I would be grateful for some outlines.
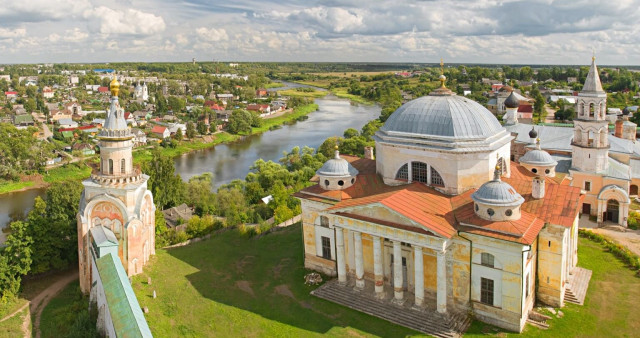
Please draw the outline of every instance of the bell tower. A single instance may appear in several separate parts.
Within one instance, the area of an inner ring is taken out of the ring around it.
[[[582,90],[578,95],[577,100],[577,117],[574,121],[574,134],[572,144],[572,165],[574,169],[587,172],[599,172],[608,169],[608,152],[609,148],[608,133],[608,122],[606,119],[606,104],[607,96],[602,87],[597,67],[595,63],[595,57],[592,57],[592,62]]]

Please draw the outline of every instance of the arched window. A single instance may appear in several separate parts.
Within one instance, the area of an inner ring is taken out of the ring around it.
[[[497,166],[499,169],[501,175],[503,175],[505,172],[505,163],[504,158],[500,157],[501,158],[498,158]]]
[[[404,164],[398,171],[396,175],[396,180],[403,180],[407,181],[408,179],[408,164]]]
[[[444,182],[440,174],[432,167],[430,168],[431,174],[431,185],[438,186],[444,186]]]
[[[124,174],[126,171],[126,163],[125,159],[121,159],[121,167],[120,169],[122,174]]]
[[[426,163],[420,162],[411,162],[412,168],[412,181],[417,182],[425,183],[429,183],[428,180],[428,167]]]
[[[493,268],[495,263],[495,259],[493,255],[489,253],[482,253],[481,256],[481,264],[485,266],[491,267]]]
[[[585,116],[585,106],[583,101],[580,105],[580,110],[579,108],[580,114],[581,116]]]
[[[114,172],[114,167],[113,160],[111,159],[108,160],[109,165],[109,169],[108,174],[113,174]]]
[[[327,216],[320,216],[320,226],[328,228],[329,226],[329,220]]]
[[[594,117],[594,112],[595,108],[593,103],[590,103],[589,106],[589,117]]]

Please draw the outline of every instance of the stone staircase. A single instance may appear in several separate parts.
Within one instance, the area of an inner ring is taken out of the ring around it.
[[[326,283],[317,289],[311,292],[312,295],[394,323],[432,336],[445,338],[461,337],[471,324],[471,318],[465,313],[457,313],[448,315],[444,315],[432,310],[421,309],[419,310],[413,309],[408,306],[403,306],[393,305],[388,301],[376,299],[370,294],[366,292],[355,292],[352,287],[339,285],[335,279]]]
[[[586,294],[588,287],[589,282],[593,271],[577,267],[572,270],[572,273],[569,278],[569,281],[566,286],[564,300],[567,302],[576,304],[583,305]]]

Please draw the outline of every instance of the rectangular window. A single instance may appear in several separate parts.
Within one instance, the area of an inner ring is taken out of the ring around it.
[[[329,226],[329,221],[328,217],[324,216],[321,216],[320,219],[320,226],[328,228]]]
[[[528,298],[529,296],[529,288],[530,290],[529,282],[530,284],[529,278],[529,274],[527,274],[525,278],[525,284],[526,282],[525,289],[525,298]]]
[[[331,243],[330,238],[322,236],[321,238],[322,242],[322,257],[326,259],[331,259]]]
[[[485,266],[492,267],[493,269],[494,265],[494,257],[492,254],[486,253],[482,253],[481,256],[481,264]]]
[[[481,303],[482,303],[493,306],[494,300],[494,281],[490,279],[485,278],[481,278]]]
[[[585,181],[584,184],[584,190],[587,191],[591,191],[591,182]]]
[[[411,162],[412,168],[412,181],[416,182],[427,183],[428,183],[428,168],[426,163],[420,162]]]

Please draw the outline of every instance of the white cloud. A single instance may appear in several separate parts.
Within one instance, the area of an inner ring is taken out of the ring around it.
[[[133,9],[121,10],[116,10],[103,6],[101,6],[85,12],[85,17],[91,20],[95,20],[99,22],[99,32],[106,35],[113,34],[146,35],[156,34],[164,31],[166,27],[164,20],[161,16],[157,16],[153,14]]]
[[[63,40],[69,42],[79,42],[84,40],[88,38],[89,34],[87,32],[83,31],[79,28],[75,27],[77,28],[75,28],[71,30],[66,30]]]
[[[226,30],[223,28],[218,29],[214,28],[198,27],[196,31],[197,36],[204,41],[213,42],[225,41],[229,39]]]
[[[13,29],[1,28],[0,26],[0,39],[11,38],[17,38],[26,36],[26,29],[22,28]]]

